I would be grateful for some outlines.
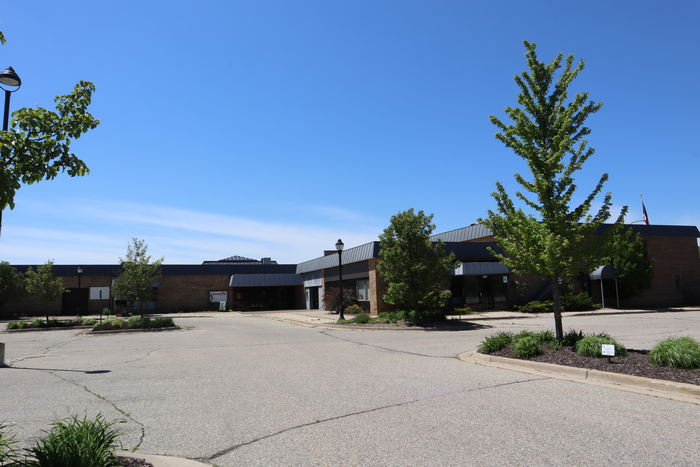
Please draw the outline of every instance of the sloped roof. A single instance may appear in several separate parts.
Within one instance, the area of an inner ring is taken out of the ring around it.
[[[492,231],[483,225],[481,224],[472,224],[472,225],[465,227],[448,231],[447,232],[435,234],[429,238],[434,241],[441,240],[445,242],[462,242],[493,235]]]

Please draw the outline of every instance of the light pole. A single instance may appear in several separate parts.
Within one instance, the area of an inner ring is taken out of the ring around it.
[[[83,272],[83,270],[82,266],[78,266],[77,268],[78,284],[78,300],[77,311],[77,315],[80,316],[80,302],[81,298],[80,294],[81,290],[81,276]]]
[[[21,85],[21,80],[12,67],[9,67],[0,74],[0,88],[5,91],[4,114],[2,131],[7,131],[9,123],[9,111],[11,94],[19,89]],[[0,206],[0,230],[2,226],[2,206]],[[15,89],[9,89],[5,87],[7,86]]]
[[[339,266],[339,290],[340,294],[339,301],[339,309],[338,307],[339,316],[338,321],[345,320],[344,314],[343,291],[342,263],[342,254],[344,245],[341,239],[338,239],[335,245],[338,254]]]

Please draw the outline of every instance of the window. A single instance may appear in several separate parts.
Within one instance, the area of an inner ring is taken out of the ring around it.
[[[366,280],[360,280],[356,281],[356,292],[358,301],[369,301],[369,281],[365,279]]]

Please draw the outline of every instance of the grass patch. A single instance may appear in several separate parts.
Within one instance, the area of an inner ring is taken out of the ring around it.
[[[110,317],[102,323],[98,324],[93,327],[94,331],[112,330],[127,329],[142,329],[175,327],[175,325],[172,318],[168,317],[151,318],[138,316],[133,316],[126,319],[115,317]]]
[[[577,354],[590,357],[599,358],[603,357],[601,346],[604,344],[610,344],[615,346],[615,352],[616,356],[623,356],[627,355],[627,351],[625,347],[614,339],[603,333],[604,334],[595,335],[586,337],[578,341],[575,346],[575,350]]]
[[[674,368],[689,369],[693,369],[700,368],[700,343],[690,337],[681,337],[679,338],[668,338],[658,343],[649,353],[649,361],[656,366],[669,366]]]
[[[49,431],[37,441],[35,446],[28,450],[31,457],[26,465],[46,467],[70,466],[75,467],[106,467],[118,465],[118,459],[114,451],[121,445],[117,440],[121,433],[114,426],[120,423],[124,423],[124,420],[107,421],[100,414],[89,420],[86,416],[81,419],[75,416],[59,421],[55,421]]]
[[[16,444],[15,434],[9,431],[9,426],[4,424],[0,424],[0,465],[16,465],[14,464],[20,460],[20,452]]]
[[[493,353],[500,350],[513,343],[513,339],[514,337],[512,333],[504,331],[501,331],[484,339],[484,341],[480,344],[479,348],[479,352],[488,354]]]

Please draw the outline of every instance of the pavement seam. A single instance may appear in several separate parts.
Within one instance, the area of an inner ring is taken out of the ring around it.
[[[452,359],[457,357],[455,356],[447,356],[431,355],[414,352],[399,350],[381,346],[357,341],[330,334],[325,330],[320,332],[320,333],[329,337],[362,346],[365,346],[390,352],[410,355],[431,358]]]
[[[421,399],[416,399],[387,405],[336,416],[305,423],[286,428],[282,430],[250,440],[246,442],[237,444],[219,451],[210,456],[197,458],[194,460],[206,462],[210,462],[214,459],[228,454],[242,447],[298,429],[327,422],[334,421],[358,415],[362,415],[387,409],[401,407],[421,402],[434,400],[450,396],[454,394],[467,393],[498,388],[506,386],[550,379],[549,377],[541,377],[507,382],[494,385],[453,391]]]
[[[132,451],[136,451],[144,441],[145,435],[145,426],[140,422],[133,418],[130,414],[102,395],[93,391],[86,386],[69,380],[59,375],[52,371],[47,372],[65,382],[74,386],[79,387],[90,394],[112,406],[115,410],[123,415],[137,425],[140,430],[140,434],[138,442],[132,449]]]

